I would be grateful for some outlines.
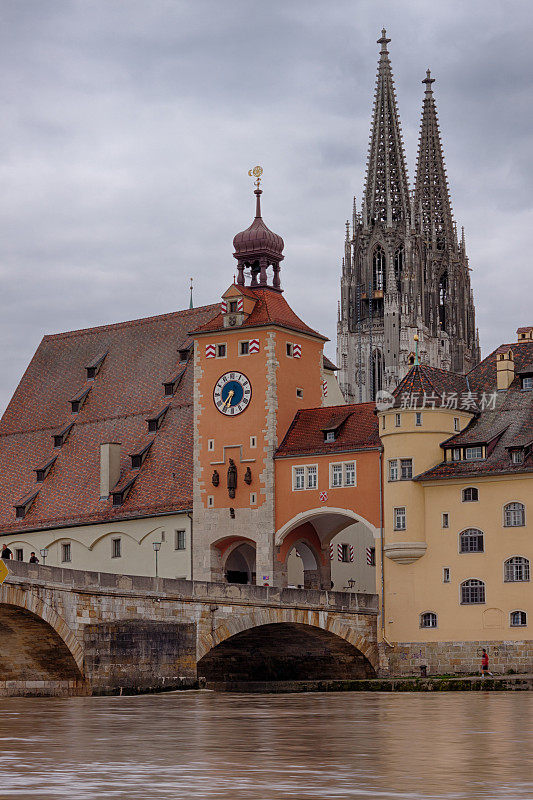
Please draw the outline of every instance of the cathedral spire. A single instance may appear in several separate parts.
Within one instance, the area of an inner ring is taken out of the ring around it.
[[[366,225],[371,224],[373,220],[384,222],[389,226],[401,220],[409,220],[409,199],[408,182],[399,117],[397,106],[392,71],[387,46],[390,41],[386,36],[386,30],[382,29],[382,37],[377,41],[381,46],[377,77],[372,128],[370,142],[364,199]]]
[[[426,86],[422,113],[415,185],[415,208],[421,208],[421,222],[422,232],[426,240],[438,249],[453,246],[455,236],[453,219],[436,108],[432,87],[434,81],[428,68],[425,79],[421,82]]]

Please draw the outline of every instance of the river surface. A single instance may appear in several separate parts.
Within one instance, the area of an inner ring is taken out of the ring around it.
[[[57,699],[3,698],[0,702],[0,799],[85,800],[117,798],[131,800],[187,800],[191,798],[226,800],[322,800],[455,799],[500,798],[530,800],[533,796],[533,693],[464,693],[422,694],[349,693],[264,695],[215,694],[202,691],[130,697]]]

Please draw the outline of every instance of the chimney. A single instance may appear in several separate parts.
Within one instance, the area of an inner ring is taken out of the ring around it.
[[[108,498],[113,487],[118,483],[120,476],[120,467],[121,443],[105,443],[100,445],[100,499]]]
[[[497,387],[498,391],[504,390],[508,389],[515,377],[515,367],[513,354],[511,348],[508,351],[497,354],[496,368],[497,370]]]
[[[528,341],[533,341],[533,326],[529,326],[525,327],[517,328],[517,342]]]

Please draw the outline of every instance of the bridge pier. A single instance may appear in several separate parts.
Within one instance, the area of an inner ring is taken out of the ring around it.
[[[377,597],[373,595],[279,588],[116,575],[37,566],[20,562],[10,562],[11,573],[0,588],[0,632],[2,636],[2,675],[9,679],[10,686],[0,684],[0,694],[78,694],[133,693],[195,687],[199,675],[211,680],[229,674],[240,657],[242,673],[243,656],[252,645],[255,655],[246,672],[248,679],[282,680],[288,673],[311,679],[317,677],[367,677],[378,668],[378,656],[376,640]]]

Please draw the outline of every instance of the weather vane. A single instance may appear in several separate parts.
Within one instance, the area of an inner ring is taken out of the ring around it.
[[[263,168],[260,166],[255,166],[253,169],[249,170],[249,176],[255,177],[256,179],[254,183],[258,189],[259,188],[261,181],[261,177],[263,173]]]

